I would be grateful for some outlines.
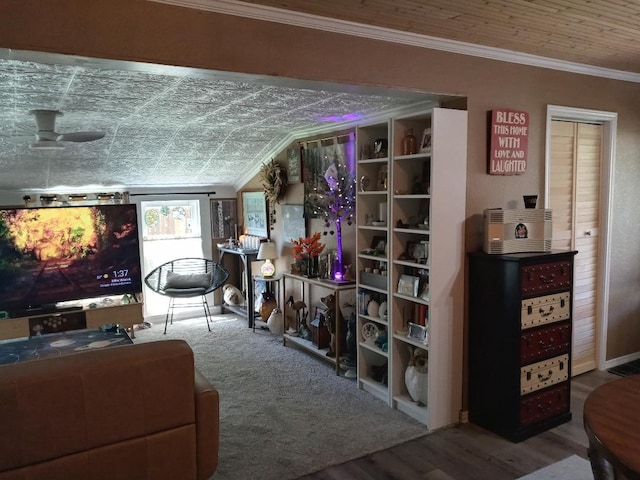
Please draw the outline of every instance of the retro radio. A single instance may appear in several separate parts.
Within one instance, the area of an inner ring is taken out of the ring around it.
[[[551,209],[485,209],[484,214],[484,240],[483,251],[490,254],[504,254],[526,252],[551,252],[552,230],[552,214]]]

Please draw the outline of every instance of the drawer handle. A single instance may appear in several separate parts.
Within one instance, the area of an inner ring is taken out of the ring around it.
[[[538,404],[538,408],[539,412],[546,412],[552,410],[553,406],[553,402],[549,401],[546,406],[542,404]]]
[[[539,347],[544,350],[545,349],[553,348],[554,346],[555,341],[553,337],[551,337],[550,336],[549,341],[547,344],[544,340],[540,340],[539,343]]]
[[[541,283],[553,283],[555,280],[555,274],[551,274],[549,277],[542,275],[539,276],[539,281],[540,279]]]
[[[540,382],[544,382],[552,378],[553,372],[553,370],[549,370],[548,374],[546,377],[542,375],[544,374],[538,373],[538,379]]]
[[[539,313],[542,317],[546,317],[552,314],[554,310],[554,306],[552,304],[549,308],[548,312],[545,312],[543,308],[541,308],[539,309]]]

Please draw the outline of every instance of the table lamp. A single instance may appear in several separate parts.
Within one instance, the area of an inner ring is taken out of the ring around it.
[[[275,267],[271,260],[278,257],[275,244],[269,241],[261,243],[259,249],[257,257],[258,260],[265,260],[265,262],[261,268],[261,272],[262,276],[266,278],[270,278],[274,276],[275,272]]]

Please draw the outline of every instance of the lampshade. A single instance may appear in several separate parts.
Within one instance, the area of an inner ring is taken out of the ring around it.
[[[278,258],[276,247],[275,243],[271,242],[264,242],[260,244],[260,245],[257,257],[258,260],[265,260],[267,259],[272,260]]]
[[[273,277],[275,273],[275,267],[271,261],[272,259],[276,259],[278,255],[277,254],[276,247],[275,243],[269,242],[265,242],[260,244],[260,245],[257,257],[258,260],[265,260],[265,262],[261,268],[261,273],[263,277]]]

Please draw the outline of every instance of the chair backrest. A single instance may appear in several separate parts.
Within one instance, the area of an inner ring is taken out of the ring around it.
[[[184,288],[201,289],[200,294],[207,294],[221,287],[226,281],[229,275],[228,271],[220,264],[210,259],[202,258],[180,258],[165,263],[157,267],[148,274],[145,278],[145,284],[155,292],[164,295],[172,296],[172,293],[165,290],[169,289]]]

